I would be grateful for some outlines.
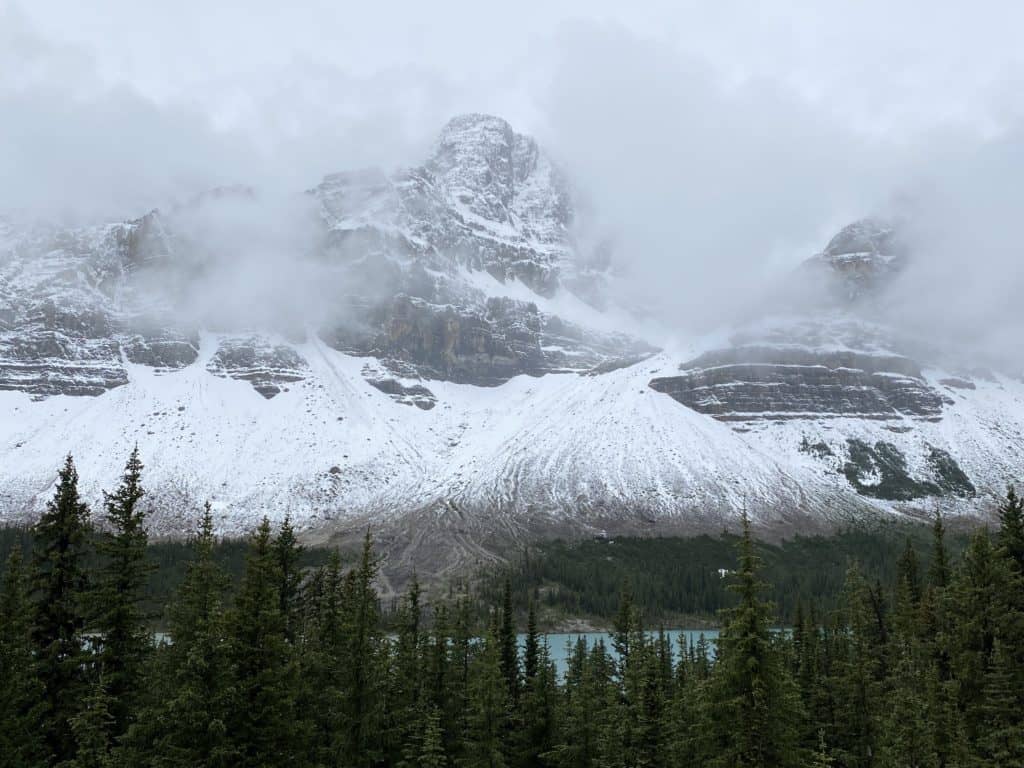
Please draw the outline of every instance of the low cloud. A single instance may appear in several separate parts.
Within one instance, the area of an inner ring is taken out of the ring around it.
[[[56,3],[49,35],[37,23],[44,12],[0,4],[0,214],[74,221],[136,218],[156,206],[175,215],[184,235],[217,255],[213,291],[193,297],[193,312],[214,322],[272,316],[290,325],[318,320],[322,274],[307,270],[304,254],[317,247],[306,190],[332,171],[376,165],[388,168],[421,161],[439,127],[456,111],[501,113],[517,130],[535,133],[571,176],[579,198],[581,242],[614,241],[619,301],[659,317],[669,336],[687,337],[748,316],[841,226],[864,214],[906,214],[915,259],[884,309],[885,317],[911,332],[991,359],[1018,356],[1024,322],[1018,217],[1024,161],[1020,51],[999,52],[1005,38],[977,13],[964,27],[943,12],[926,15],[927,35],[911,35],[915,13],[897,11],[879,28],[876,3],[832,13],[794,0],[773,11],[739,0],[724,11],[698,4],[682,12],[671,3],[629,13],[614,3],[525,4],[501,25],[471,4],[448,8],[365,9],[344,20],[325,3],[309,18],[292,15],[271,24],[259,13],[214,18],[201,34],[187,24],[188,1],[176,20],[132,5],[106,19],[75,19],[77,5]],[[184,204],[206,189],[237,184],[252,186],[255,197],[194,210]],[[961,68],[944,58],[953,43],[969,44],[977,55]],[[142,28],[154,39],[153,54],[132,35]],[[912,61],[901,47],[909,37],[917,41]]]

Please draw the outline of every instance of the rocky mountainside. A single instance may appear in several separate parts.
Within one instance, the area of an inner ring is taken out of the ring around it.
[[[179,536],[202,501],[211,499],[225,530],[244,531],[260,516],[292,514],[314,536],[346,536],[376,525],[396,568],[416,562],[422,574],[489,555],[507,541],[531,535],[719,529],[745,507],[765,526],[804,527],[867,514],[922,514],[938,503],[952,513],[983,514],[1004,485],[1024,472],[1024,383],[996,372],[947,370],[924,344],[907,342],[874,316],[870,308],[913,255],[899,239],[900,224],[867,219],[846,227],[795,273],[816,287],[800,309],[766,315],[709,344],[697,339],[683,349],[659,349],[631,328],[601,254],[587,253],[576,238],[570,185],[536,143],[494,116],[464,115],[448,123],[424,164],[390,173],[372,169],[332,174],[292,200],[304,214],[278,222],[253,189],[231,188],[131,220],[74,228],[0,221],[0,519],[27,520],[46,502],[62,454],[74,452],[88,493],[97,500],[136,440],[146,458],[156,531]],[[258,220],[265,235],[243,238],[219,225]]]

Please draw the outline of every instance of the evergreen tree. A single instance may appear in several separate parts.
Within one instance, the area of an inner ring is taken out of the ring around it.
[[[77,472],[70,454],[59,472],[55,494],[34,528],[33,567],[32,579],[34,610],[32,638],[36,652],[36,669],[41,686],[42,730],[49,752],[57,763],[75,757],[76,743],[71,723],[91,688],[88,678],[91,662],[84,634],[86,623],[86,599],[88,592],[86,560],[91,532],[88,507],[79,497]]]
[[[749,521],[744,513],[736,582],[732,586],[739,598],[739,604],[726,615],[726,623],[719,637],[718,654],[710,681],[704,724],[706,765],[733,768],[777,768],[802,765],[802,758],[798,745],[798,734],[802,716],[796,688],[770,630],[770,607],[758,597],[763,586],[758,579],[758,559],[754,553]]]
[[[602,726],[601,705],[609,700],[606,689],[610,681],[599,682],[596,666],[590,661],[586,639],[580,636],[568,652],[567,669],[560,704],[560,719],[564,726],[561,740],[543,757],[551,764],[560,768],[589,768],[598,764],[599,754],[599,736]]]
[[[344,680],[343,666],[346,662],[344,626],[346,620],[343,589],[344,585],[340,555],[337,550],[332,550],[326,565],[320,568],[304,587],[303,594],[303,681],[300,708],[310,719],[310,761],[315,765],[333,765],[338,763],[337,753],[340,748],[339,725],[343,716],[343,700],[342,687]]]
[[[27,768],[45,763],[44,748],[39,735],[38,704],[41,688],[33,672],[33,649],[31,641],[32,608],[29,600],[28,585],[20,548],[14,548],[8,558],[0,592],[0,693],[0,764],[12,768]]]
[[[1003,605],[1000,596],[1004,591],[1006,580],[1005,566],[993,551],[987,530],[982,529],[973,535],[951,583],[949,599],[953,633],[950,650],[952,671],[957,682],[958,706],[963,715],[963,725],[968,746],[972,749],[983,733],[983,692],[984,682],[991,667]]]
[[[1007,768],[1024,765],[1024,715],[1021,711],[1020,692],[1008,655],[1002,645],[997,643],[993,656],[993,663],[986,674],[981,701],[982,727],[978,746],[981,759],[984,765],[994,768]]]
[[[436,707],[428,705],[425,709],[421,734],[418,741],[419,749],[414,761],[410,761],[410,765],[414,765],[418,768],[445,768],[448,764],[443,742],[443,734],[440,723],[440,714]]]
[[[393,762],[398,762],[399,756],[419,753],[419,742],[423,737],[429,710],[423,703],[424,674],[423,657],[423,638],[421,632],[422,609],[420,605],[421,591],[417,578],[414,574],[398,617],[398,631],[390,664],[387,708],[390,734],[390,748]]]
[[[935,589],[942,589],[946,587],[949,581],[950,575],[949,559],[945,542],[945,530],[942,516],[940,511],[936,510],[932,531],[932,555],[929,567],[928,580],[930,586]]]
[[[157,693],[142,712],[138,726],[129,733],[129,740],[139,752],[151,754],[153,768],[228,768],[239,764],[240,758],[232,743],[228,722],[239,705],[235,687],[235,666],[229,638],[225,603],[229,580],[214,559],[215,536],[211,511],[207,504],[193,543],[194,559],[189,563],[184,580],[168,610],[169,632],[173,642],[161,646],[156,656],[155,680]]]
[[[531,604],[530,627],[527,636],[527,653],[528,661],[526,666],[530,671],[525,678],[519,704],[520,711],[517,718],[518,730],[513,741],[516,749],[515,764],[524,768],[537,768],[546,764],[543,756],[555,747],[556,732],[557,682],[554,666],[550,659],[547,644],[539,642]]]
[[[984,746],[996,763],[1006,765],[1021,761],[1024,747],[1012,748],[1014,742],[1019,743],[1024,731],[1024,503],[1011,489],[1000,513],[999,545],[997,553],[1001,565],[1002,583],[997,593],[996,644],[983,695],[987,728]]]
[[[927,700],[920,673],[915,664],[911,649],[903,645],[900,658],[896,665],[893,683],[894,688],[887,713],[881,764],[887,768],[936,768],[939,763],[928,726]]]
[[[274,540],[273,546],[278,578],[279,611],[283,621],[285,638],[290,643],[295,644],[298,629],[300,610],[299,601],[302,572],[299,564],[304,548],[299,544],[292,525],[290,515],[286,515]]]
[[[90,692],[82,702],[79,711],[71,720],[71,727],[76,743],[76,754],[74,758],[60,764],[58,768],[113,768],[119,764],[112,751],[110,733],[114,726],[114,716],[111,712],[112,699],[102,681],[97,681]]]
[[[451,631],[450,656],[446,664],[447,672],[444,687],[444,709],[442,716],[446,738],[446,752],[458,765],[468,756],[470,705],[470,680],[473,656],[473,631],[470,598],[463,593],[456,600]]]
[[[294,667],[285,635],[285,622],[280,610],[279,586],[281,581],[276,554],[272,544],[269,520],[264,518],[253,539],[231,622],[232,649],[239,706],[231,719],[230,734],[240,754],[240,765],[261,768],[292,765],[298,746],[294,744],[295,724],[294,700],[297,686]]]
[[[152,647],[149,631],[141,608],[146,580],[150,570],[146,562],[147,535],[144,527],[146,514],[140,503],[144,493],[141,483],[142,464],[136,446],[127,461],[120,485],[114,493],[105,493],[106,519],[110,530],[101,535],[97,547],[104,560],[96,578],[94,601],[96,608],[95,629],[98,635],[100,673],[109,697],[111,738],[121,737],[128,728],[129,717],[135,706],[145,659]]]
[[[947,680],[938,663],[933,663],[928,676],[926,709],[928,714],[926,727],[939,768],[959,768],[967,765],[966,745],[959,711],[956,704],[955,681]]]
[[[1000,528],[999,533],[999,545],[1009,558],[1018,574],[1024,574],[1024,499],[1018,496],[1014,487],[1009,486],[1005,500],[999,509]]]
[[[634,624],[636,613],[633,603],[632,591],[628,582],[621,587],[617,612],[613,620],[612,645],[620,670],[626,669],[630,652],[630,640],[633,634]]]
[[[384,680],[379,621],[378,599],[373,585],[377,574],[378,564],[373,554],[372,541],[368,530],[364,541],[359,565],[347,575],[343,589],[345,614],[343,628],[345,645],[341,659],[341,682],[342,704],[338,753],[345,765],[360,767],[374,765],[384,752],[383,733],[383,694]]]
[[[508,682],[502,667],[502,643],[492,630],[482,643],[478,653],[471,666],[469,680],[468,726],[465,745],[465,753],[460,761],[461,768],[504,768],[509,764],[506,741],[510,709]]]
[[[831,768],[834,764],[829,752],[825,737],[824,731],[819,731],[817,744],[812,754],[810,768]]]
[[[919,569],[917,558],[909,536],[906,541],[904,551],[899,560],[897,567],[896,602],[895,617],[896,631],[907,638],[915,637],[919,634],[920,626],[920,606],[922,596],[918,573]]]
[[[536,617],[535,607],[531,599],[528,605],[527,630],[524,646],[524,675],[527,685],[536,677],[540,669],[540,645]]]
[[[517,636],[510,581],[506,579],[504,588],[501,618],[498,638],[500,645],[502,675],[505,679],[510,700],[515,701],[519,694],[520,672],[519,668]]]
[[[836,712],[834,717],[835,727],[835,755],[841,765],[857,768],[866,768],[873,765],[878,748],[884,671],[881,659],[884,649],[876,620],[875,597],[873,590],[868,586],[858,565],[854,563],[848,571],[840,621],[833,635],[835,659]]]

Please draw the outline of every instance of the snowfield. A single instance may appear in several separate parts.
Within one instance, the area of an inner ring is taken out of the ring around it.
[[[492,115],[462,115],[449,121],[424,164],[391,172],[372,170],[333,172],[307,192],[227,187],[134,219],[69,229],[0,219],[0,522],[29,522],[46,506],[64,455],[75,455],[85,498],[96,507],[115,484],[133,444],[142,451],[154,535],[185,536],[204,502],[212,504],[221,533],[244,534],[265,514],[277,522],[289,514],[310,540],[348,542],[372,527],[394,570],[436,574],[493,557],[507,545],[537,536],[719,532],[746,511],[764,532],[812,532],[869,516],[987,515],[1006,487],[1024,476],[1024,381],[963,364],[931,339],[908,339],[884,322],[909,253],[896,222],[871,218],[853,222],[771,287],[743,323],[695,339],[614,291],[620,272],[603,245],[577,234],[570,184],[535,142]]]
[[[677,361],[665,354],[601,375],[555,374],[539,377],[519,376],[496,388],[428,381],[438,405],[427,411],[400,403],[369,384],[361,372],[375,360],[344,355],[315,340],[296,347],[309,364],[311,375],[268,401],[247,382],[215,376],[205,368],[218,338],[204,333],[196,363],[164,374],[145,366],[129,365],[129,383],[97,397],[56,396],[36,401],[21,392],[0,392],[0,462],[19,471],[4,487],[2,513],[7,520],[29,519],[49,498],[63,454],[76,456],[86,498],[98,504],[102,487],[112,488],[131,446],[137,442],[147,465],[146,481],[154,499],[154,531],[177,535],[206,499],[213,503],[223,532],[244,533],[265,513],[278,520],[288,513],[309,530],[369,521],[383,528],[410,514],[452,515],[453,510],[480,518],[508,518],[511,526],[565,525],[585,530],[665,524],[668,528],[721,525],[743,508],[766,525],[816,517],[836,520],[871,509],[902,513],[931,509],[936,500],[879,501],[857,493],[842,472],[847,440],[893,444],[905,455],[911,476],[923,470],[929,449],[938,447],[954,456],[980,492],[976,498],[938,502],[950,513],[981,514],[1024,464],[1024,386],[1012,380],[978,381],[974,390],[956,390],[940,421],[809,418],[726,422],[707,417],[648,387],[650,379],[674,371]],[[800,448],[808,442],[828,445],[834,455],[821,457]],[[928,371],[933,386],[947,375]]]

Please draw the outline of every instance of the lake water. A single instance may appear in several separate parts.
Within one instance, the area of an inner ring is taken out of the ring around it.
[[[564,675],[572,648],[580,637],[585,638],[589,648],[602,640],[609,654],[614,657],[615,655],[611,640],[611,634],[606,632],[579,632],[577,633],[558,633],[545,635],[550,655],[556,666],[559,676]],[[700,630],[665,630],[670,641],[674,660],[678,658],[680,636],[685,637],[688,645],[694,645],[703,634],[713,654],[714,648],[713,641],[718,638],[719,631],[714,629]],[[521,647],[525,642],[525,635],[518,635]],[[648,635],[656,639],[657,633],[653,632]]]
[[[572,649],[580,637],[585,638],[588,646],[592,647],[599,641],[603,641],[610,656],[617,658],[611,640],[611,634],[606,632],[579,632],[575,633],[553,633],[542,636],[547,642],[550,656],[555,664],[559,676],[564,675]],[[665,631],[665,635],[669,638],[674,661],[678,659],[680,637],[684,636],[688,645],[692,646],[697,642],[702,634],[709,645],[710,653],[714,654],[714,642],[720,633],[716,629],[699,630],[678,629]],[[170,636],[159,631],[155,636],[157,644],[170,642]],[[521,651],[525,643],[526,635],[521,633],[518,637]],[[647,636],[657,639],[657,632],[649,632]]]

